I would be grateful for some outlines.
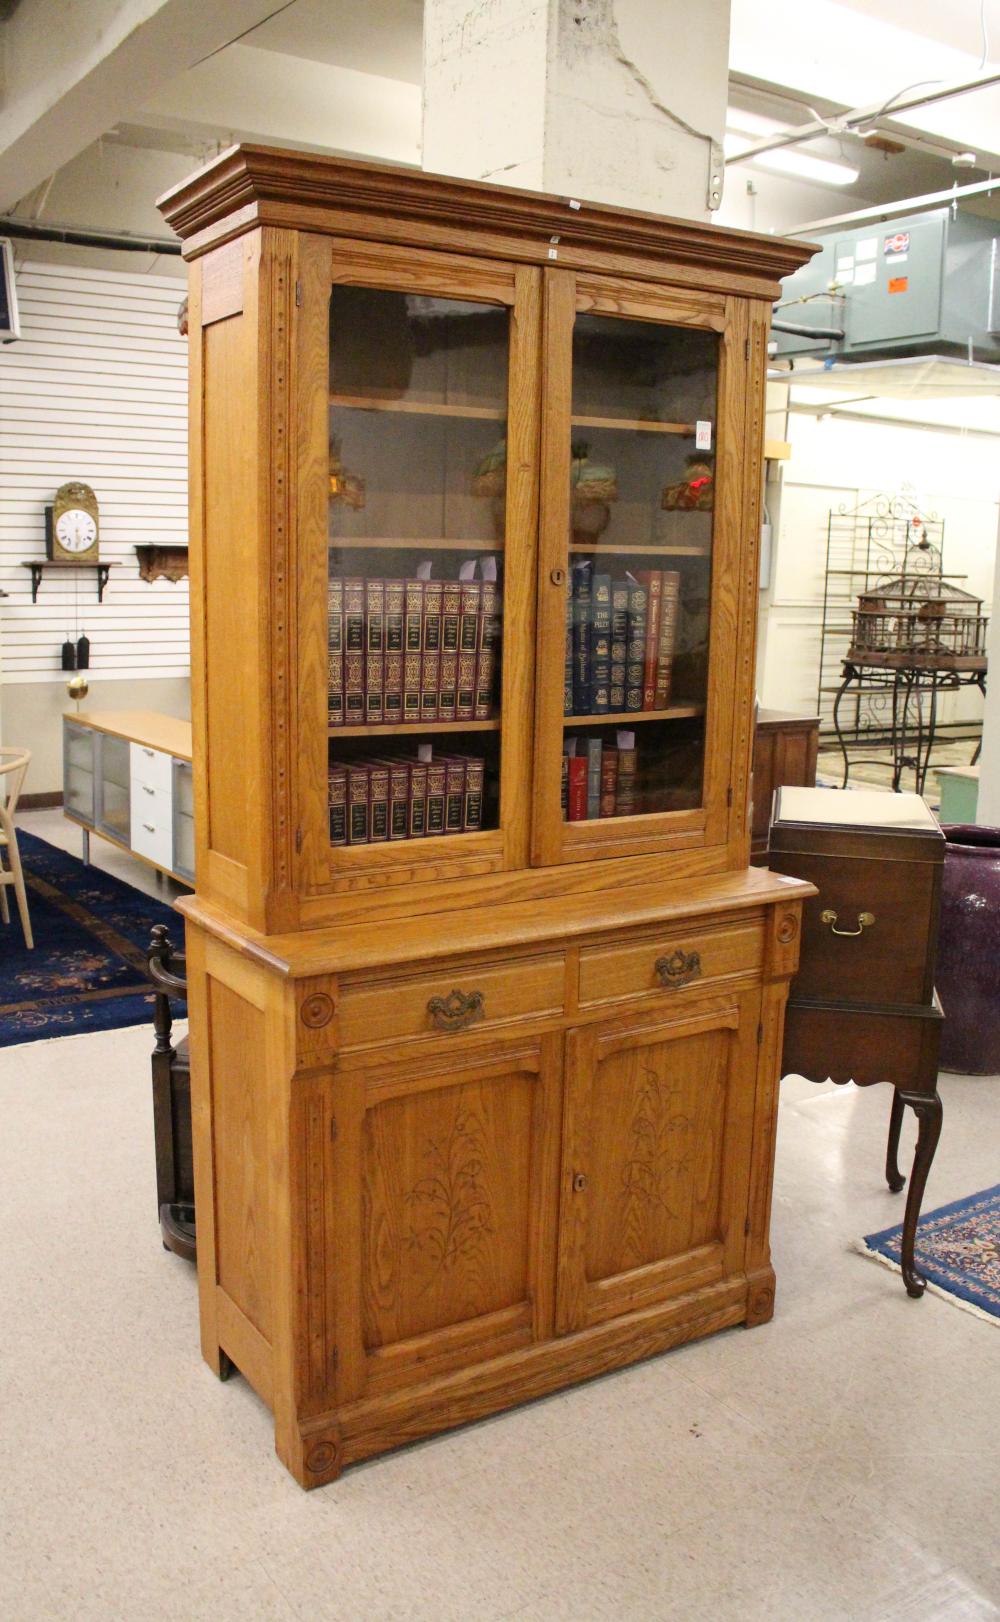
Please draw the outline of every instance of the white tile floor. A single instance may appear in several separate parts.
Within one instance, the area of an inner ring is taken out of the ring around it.
[[[767,1618],[771,1622],[1000,1618],[1000,1331],[937,1298],[910,1301],[897,1276],[850,1251],[855,1237],[901,1219],[902,1203],[880,1180],[890,1093],[814,1086],[791,1077],[783,1085],[774,1221],[778,1300],[774,1323],[752,1331],[734,1330],[519,1410],[349,1470],[338,1483],[305,1496],[273,1457],[270,1416],[240,1378],[221,1386],[199,1361],[194,1271],[161,1249],[156,1228],[146,1031],[137,1028],[0,1051],[0,1276],[3,1302],[0,1443],[0,1613],[5,1621],[126,1619],[130,1622],[297,1622],[460,1622]],[[996,1081],[943,1076],[945,1125],[925,1209],[1000,1181]],[[96,859],[135,881],[135,867],[96,840]],[[24,824],[54,840],[59,813],[39,813]]]

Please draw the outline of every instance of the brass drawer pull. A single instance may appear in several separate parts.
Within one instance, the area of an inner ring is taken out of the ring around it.
[[[656,960],[654,969],[661,986],[667,989],[677,989],[700,977],[701,973],[700,953],[696,952],[686,953],[679,947],[670,957],[665,956]]]
[[[838,913],[831,909],[825,909],[821,914],[821,923],[830,925],[831,933],[843,937],[853,937],[860,936],[866,927],[873,926],[876,921],[874,913],[863,911],[858,914],[858,928],[852,930],[836,928]]]
[[[447,997],[435,996],[428,1001],[427,1011],[437,1029],[451,1032],[463,1029],[485,1017],[485,1004],[484,995],[480,990],[466,993],[454,988]]]

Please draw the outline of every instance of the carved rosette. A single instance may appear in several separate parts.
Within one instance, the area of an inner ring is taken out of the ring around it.
[[[311,994],[304,999],[300,1009],[300,1018],[305,1025],[312,1029],[319,1029],[329,1024],[334,1012],[334,1004],[332,998],[325,992],[317,992]]]

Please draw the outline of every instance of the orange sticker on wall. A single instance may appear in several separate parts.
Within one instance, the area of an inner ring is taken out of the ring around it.
[[[893,294],[903,293],[908,290],[908,277],[902,277],[890,278],[888,284],[888,293]]]

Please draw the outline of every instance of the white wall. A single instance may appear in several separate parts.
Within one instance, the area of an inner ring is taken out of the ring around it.
[[[920,506],[944,520],[944,572],[968,576],[957,583],[984,599],[986,613],[992,598],[997,527],[1000,436],[830,417],[824,419],[792,413],[787,421],[792,457],[784,466],[778,526],[770,591],[760,593],[767,620],[758,669],[758,688],[763,705],[812,713],[816,711],[828,513],[842,503],[849,509],[879,493],[893,494],[912,486]],[[982,700],[977,691],[967,689],[941,703],[941,720],[982,718]]]
[[[135,544],[187,539],[187,354],[175,320],[182,290],[175,278],[29,261],[20,266],[17,278],[23,338],[0,349],[0,586],[9,596],[0,605],[3,621],[3,730],[6,741],[28,744],[35,754],[27,792],[46,792],[59,787],[59,713],[69,707],[59,653],[63,639],[85,630],[92,643],[89,707],[152,707],[184,714],[189,667],[188,582],[141,582]],[[44,509],[60,484],[75,477],[93,486],[101,509],[101,559],[115,563],[102,605],[97,605],[96,573],[46,574],[33,606],[25,560],[44,558]]]

